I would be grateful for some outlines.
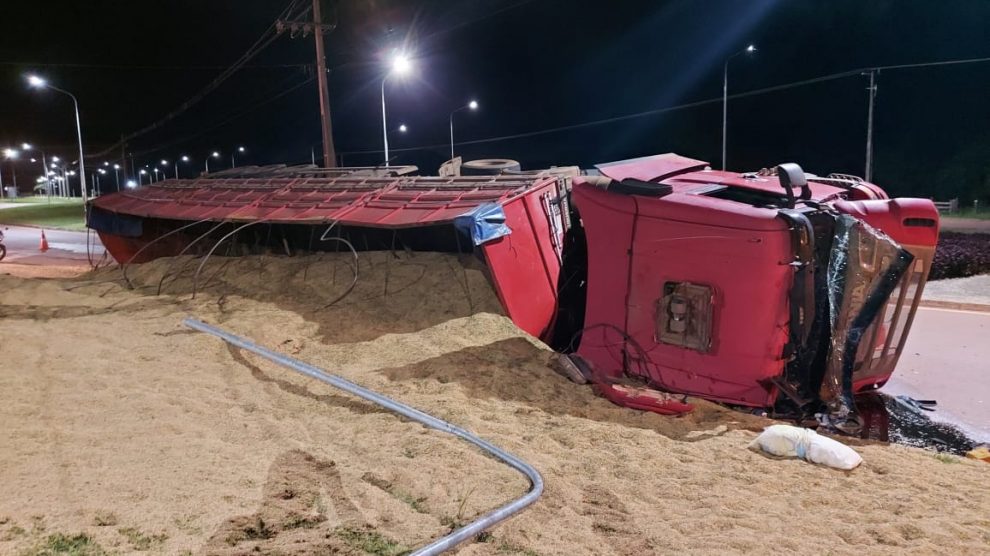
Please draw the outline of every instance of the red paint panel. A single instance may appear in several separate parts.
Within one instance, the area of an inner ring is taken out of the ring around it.
[[[514,200],[505,205],[506,223],[512,231],[510,235],[484,244],[482,248],[496,292],[508,316],[519,327],[532,335],[547,341],[557,306],[557,281],[561,265],[552,245],[547,217],[540,207],[540,196],[550,193],[550,187],[543,186],[525,196]]]
[[[631,178],[646,181],[660,180],[673,175],[696,169],[702,169],[709,163],[684,157],[671,153],[650,156],[598,165],[596,167],[603,175],[616,180]]]
[[[526,194],[528,190],[553,182],[555,178],[533,177],[492,176],[447,178],[429,177],[385,178],[225,179],[170,180],[163,183],[100,197],[93,203],[104,210],[139,216],[179,220],[265,219],[272,222],[323,221],[340,218],[347,224],[386,227],[403,227],[444,223],[484,202],[507,202]]]
[[[859,218],[875,228],[881,230],[897,242],[903,245],[935,246],[938,238],[939,224],[939,214],[932,201],[927,199],[907,198],[898,198],[887,200],[859,201],[839,201],[834,205],[837,210]],[[921,225],[923,221],[929,222],[933,225]]]
[[[731,212],[734,207],[708,208],[705,222],[692,222],[683,217],[684,199],[650,198],[609,193],[584,184],[574,184],[573,199],[580,212],[587,232],[589,265],[586,327],[605,324],[625,331],[646,353],[646,361],[632,361],[630,370],[642,372],[666,389],[744,405],[761,406],[772,404],[774,394],[759,384],[765,379],[779,375],[783,369],[782,350],[787,338],[787,296],[793,273],[784,263],[789,260],[790,240],[783,221],[763,221],[760,213],[749,216],[753,223],[744,227],[737,214],[731,227],[723,226],[723,213]],[[707,353],[655,341],[656,305],[667,282],[689,282],[710,286],[714,293],[711,349]],[[590,330],[580,345],[579,354],[607,373],[621,367],[622,335]],[[629,348],[629,352],[635,359],[639,350]]]

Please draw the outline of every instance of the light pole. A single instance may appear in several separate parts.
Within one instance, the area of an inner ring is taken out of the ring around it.
[[[56,189],[58,190],[56,194],[61,197],[63,194],[64,189],[63,184],[59,182],[57,168],[58,170],[58,163],[61,159],[57,156],[53,156],[51,165],[50,166],[55,176],[54,181],[57,185]]]
[[[407,74],[410,70],[412,66],[411,62],[405,55],[399,54],[393,58],[390,72],[386,73],[382,80],[381,89],[382,118],[383,132],[384,156],[384,164],[387,168],[390,164],[389,157],[388,134],[385,94],[385,85],[389,76],[393,74],[400,76]]]
[[[179,160],[186,163],[190,160],[188,156],[184,155],[183,155],[178,159],[176,160],[174,166],[175,174],[175,178],[179,180],[178,164]]]
[[[33,157],[29,160],[33,163],[40,163],[43,171],[43,178],[46,185],[46,195],[49,201],[51,200],[51,182],[49,175],[45,154],[43,151],[39,151],[41,155],[41,161]],[[30,151],[34,150],[33,146],[29,143],[25,142],[21,144],[21,149],[24,151]]]
[[[107,172],[104,168],[98,168],[98,175],[95,176],[96,180],[96,189],[97,195],[101,195],[102,193],[100,178],[100,174],[105,176]]]
[[[450,157],[452,160],[455,156],[454,151],[454,136],[453,117],[455,113],[465,109],[469,109],[473,111],[477,110],[479,106],[477,100],[471,100],[469,103],[450,112],[449,118],[450,140]]]
[[[209,158],[212,157],[218,159],[220,158],[220,153],[217,151],[213,151],[210,155],[205,158],[205,170],[207,174],[210,172],[209,167]]]
[[[11,162],[10,166],[12,173],[12,182],[15,192],[17,188],[16,171],[12,161],[16,160],[19,156],[19,152],[15,149],[11,148],[5,148],[3,152],[4,158]],[[0,189],[2,189],[2,182],[0,182]]]
[[[120,165],[115,163],[114,165],[113,163],[113,167],[115,174],[115,181],[116,189],[119,193],[120,189],[120,185],[119,176]]]
[[[68,197],[71,197],[71,187],[69,181],[69,177],[75,176],[76,172],[72,170],[67,170],[67,168],[63,166],[63,173],[65,177],[65,185]],[[81,183],[83,182],[82,177],[80,179]]]
[[[868,90],[869,94],[866,147],[865,166],[864,177],[865,181],[872,183],[873,165],[873,138],[874,116],[874,108],[877,89],[876,80],[876,75],[879,70],[871,70],[865,74],[868,74],[870,79]]]
[[[722,166],[722,170],[726,171],[726,156],[727,134],[727,107],[728,85],[728,66],[732,58],[741,54],[750,54],[756,51],[756,48],[752,43],[744,49],[729,56],[725,61],[723,75],[723,111],[722,134],[722,154],[721,158]]]
[[[240,146],[233,150],[231,152],[231,168],[235,168],[236,166],[235,157],[235,153],[240,153],[242,154],[246,152],[246,151],[245,147],[241,146]]]
[[[139,176],[139,185],[143,185],[142,178],[142,176],[146,175],[147,171],[144,169],[140,169],[138,174]]]
[[[84,164],[83,141],[81,131],[81,126],[78,102],[75,96],[67,91],[54,86],[50,84],[44,79],[36,75],[30,75],[26,77],[30,86],[37,88],[47,88],[64,94],[70,97],[74,104],[79,152],[79,162],[82,200],[84,205],[87,203],[87,196]]]

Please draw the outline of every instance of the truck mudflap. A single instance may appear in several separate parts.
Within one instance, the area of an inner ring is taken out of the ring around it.
[[[605,398],[618,405],[665,415],[680,415],[691,412],[695,406],[679,400],[669,393],[653,388],[645,386],[634,386],[606,380],[599,380],[594,383],[594,389]]]
[[[867,331],[879,315],[914,260],[914,256],[886,235],[853,216],[839,215],[836,219],[834,236],[827,271],[827,283],[831,330],[829,350],[819,396],[826,408],[825,418],[830,426],[849,434],[858,434],[862,426],[853,398],[853,375],[861,343]]]

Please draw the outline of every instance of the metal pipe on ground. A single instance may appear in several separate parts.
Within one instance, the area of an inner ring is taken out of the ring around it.
[[[271,361],[342,390],[433,429],[454,435],[472,444],[525,475],[531,484],[530,490],[524,495],[484,515],[478,519],[413,552],[411,556],[432,556],[451,550],[460,543],[469,540],[527,507],[541,496],[544,486],[543,479],[537,470],[527,463],[513,455],[459,427],[335,375],[329,374],[318,368],[298,360],[260,346],[251,341],[187,316],[182,323],[195,330],[213,335],[237,347],[250,351]]]

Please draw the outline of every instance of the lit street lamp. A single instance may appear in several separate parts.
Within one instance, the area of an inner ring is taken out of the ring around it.
[[[385,95],[385,85],[388,77],[394,74],[400,77],[408,73],[412,67],[411,61],[404,54],[400,54],[393,57],[391,69],[382,79],[381,90],[382,118],[383,130],[384,156],[384,166],[389,167],[389,157],[388,134]]]
[[[115,163],[113,166],[114,171],[115,175],[115,182],[116,188],[118,192],[120,191],[120,187],[119,176],[120,165]]]
[[[17,187],[16,168],[12,162],[19,158],[20,154],[18,150],[11,148],[5,148],[3,152],[4,158],[11,162],[10,166],[12,174],[12,183],[15,191]],[[2,179],[0,179],[0,193],[3,189]]]
[[[102,194],[100,176],[103,175],[105,176],[107,172],[104,168],[98,168],[97,172],[94,176],[95,187],[96,195],[98,196]]]
[[[75,96],[67,91],[54,86],[50,84],[44,79],[36,75],[28,75],[27,80],[30,86],[40,89],[47,88],[64,94],[70,97],[74,104],[77,133],[79,152],[79,164],[82,199],[85,206],[87,199],[86,182],[85,178],[83,144],[78,102]]]
[[[722,134],[722,170],[726,171],[726,153],[727,121],[727,107],[728,85],[728,66],[732,58],[741,54],[751,54],[756,51],[756,47],[752,43],[744,49],[729,56],[725,61],[723,75],[723,111]]]
[[[404,124],[400,124],[398,128],[397,128],[399,132],[404,133],[406,133],[408,130],[407,126]]]
[[[40,163],[44,174],[44,181],[46,185],[46,194],[49,198],[49,202],[52,192],[52,186],[45,153],[41,151],[41,158],[40,162],[36,157],[31,157],[30,160],[33,163]],[[29,143],[25,142],[21,144],[22,150],[27,151],[34,150],[34,147]]]
[[[233,150],[231,152],[231,168],[236,168],[235,153],[240,153],[242,154],[246,152],[246,151],[245,147],[241,146],[240,146]]]
[[[144,169],[140,169],[139,172],[139,184],[143,184],[142,181],[141,176],[143,176],[147,174],[147,171]]]
[[[185,155],[183,155],[178,159],[174,162],[174,166],[175,178],[179,180],[178,163],[180,161],[185,162],[189,162],[189,157]]]
[[[454,151],[454,136],[453,117],[456,112],[467,109],[473,111],[477,110],[479,106],[477,100],[471,100],[469,103],[450,112],[449,118],[450,140],[450,157],[452,160],[455,156]]]
[[[220,153],[217,151],[213,151],[209,156],[205,158],[205,170],[207,174],[210,172],[209,167],[209,158],[212,157],[218,159],[220,158]]]

